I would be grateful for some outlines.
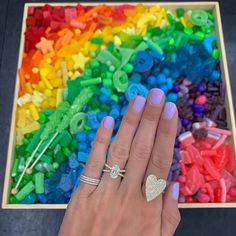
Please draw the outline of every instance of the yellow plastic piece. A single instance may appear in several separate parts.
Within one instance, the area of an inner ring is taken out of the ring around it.
[[[138,29],[139,28],[143,28],[146,24],[150,24],[155,21],[156,21],[156,16],[155,16],[152,14],[146,14],[140,18],[137,24]]]
[[[53,88],[50,82],[49,82],[47,78],[43,77],[41,77],[42,80],[48,89],[53,89]]]
[[[21,131],[23,135],[27,133],[31,133],[39,129],[40,128],[40,124],[36,121],[34,121],[28,124],[28,125],[21,129]]]
[[[33,67],[32,70],[33,73],[35,74],[39,73],[39,69],[37,67]]]
[[[22,128],[26,126],[26,110],[23,108],[18,110],[18,114],[17,127]]]
[[[187,26],[186,23],[185,19],[186,18],[182,17],[181,16],[180,21],[183,25],[185,28]]]
[[[51,97],[52,95],[52,91],[49,89],[45,89],[44,91],[44,95],[48,97]]]
[[[38,120],[39,118],[38,110],[37,109],[35,105],[34,104],[30,104],[29,107],[29,109],[34,120]]]
[[[26,86],[27,92],[31,94],[33,93],[33,90],[31,85],[28,81],[26,84]]]
[[[56,102],[56,108],[63,100],[63,89],[57,89]]]
[[[122,42],[120,38],[116,35],[115,37],[114,35],[114,44],[118,46],[121,46],[122,44]]]
[[[40,69],[40,74],[42,77],[46,77],[49,72],[50,71],[46,68],[44,67]]]

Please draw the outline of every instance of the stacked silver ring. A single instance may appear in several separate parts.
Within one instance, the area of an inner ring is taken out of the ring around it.
[[[98,186],[100,182],[100,179],[97,179],[85,176],[86,175],[81,175],[80,177],[80,181],[87,184],[91,185]]]

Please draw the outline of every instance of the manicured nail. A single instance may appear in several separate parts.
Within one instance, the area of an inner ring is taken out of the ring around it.
[[[172,119],[175,113],[176,109],[176,107],[174,103],[170,102],[166,103],[166,104],[164,108],[164,113],[163,111],[164,118],[168,119],[168,120]]]
[[[113,117],[109,116],[107,116],[107,118],[106,116],[103,124],[104,128],[108,129],[111,128],[114,122],[114,121]]]
[[[141,96],[137,96],[133,104],[133,108],[136,112],[140,112],[142,109],[145,103],[146,99],[145,98]]]
[[[179,196],[179,183],[177,182],[173,185],[172,190],[172,195],[173,199],[177,201]]]
[[[160,89],[155,88],[151,90],[150,93],[150,101],[152,105],[159,105],[161,103],[163,95],[164,94],[162,90]]]

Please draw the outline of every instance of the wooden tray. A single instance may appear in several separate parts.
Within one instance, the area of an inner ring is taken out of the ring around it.
[[[196,2],[156,3],[148,3],[142,2],[146,6],[152,6],[157,4],[168,9],[173,10],[179,7],[183,7],[187,10],[194,9],[212,9],[215,17],[215,33],[217,38],[218,46],[221,52],[220,60],[221,66],[222,75],[222,79],[226,84],[226,91],[225,106],[227,114],[227,118],[228,126],[232,132],[231,144],[236,148],[236,132],[234,110],[233,106],[230,82],[228,70],[226,54],[225,50],[221,19],[219,4],[218,2]],[[11,204],[9,202],[9,196],[11,189],[11,173],[12,165],[14,160],[15,144],[15,131],[16,133],[15,125],[17,102],[19,86],[19,79],[17,74],[16,82],[13,106],[11,122],[7,160],[3,193],[2,208],[9,209],[65,209],[67,206],[67,204]],[[20,47],[18,62],[18,68],[20,67],[23,53],[24,49],[24,33],[26,29],[26,21],[28,8],[31,7],[43,6],[46,3],[26,3],[24,7],[24,11],[22,25]],[[179,204],[179,208],[231,208],[236,207],[236,202],[231,203],[187,203]],[[78,3],[47,3],[53,6],[62,6],[75,5]],[[84,5],[88,5],[92,6],[100,3],[81,3]],[[105,3],[108,5],[119,5],[124,3]],[[137,4],[135,3],[128,3],[131,4]],[[236,169],[235,174],[236,176]]]

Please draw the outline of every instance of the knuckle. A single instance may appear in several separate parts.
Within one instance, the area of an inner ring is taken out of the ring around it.
[[[132,154],[135,158],[140,159],[149,159],[151,153],[151,149],[152,149],[151,145],[146,144],[142,142],[137,141],[133,143]]]
[[[152,155],[151,162],[152,164],[156,169],[161,171],[162,170],[168,170],[170,167],[171,163],[171,159],[169,157],[168,159],[166,155],[162,155],[158,154],[156,155]]]
[[[123,145],[120,144],[120,145],[114,143],[114,144],[111,145],[109,149],[109,156],[114,160],[127,160],[127,159],[129,155],[129,148],[127,146]]]
[[[104,137],[104,135],[97,134],[97,135],[94,141],[94,144],[99,144],[108,145],[109,141],[107,137]]]
[[[144,118],[145,122],[148,122],[152,124],[156,121],[157,121],[157,117],[156,112],[152,109],[146,109],[143,115],[143,120]]]
[[[123,117],[123,122],[128,125],[130,126],[134,126],[135,122],[135,117],[133,115],[127,114]]]

